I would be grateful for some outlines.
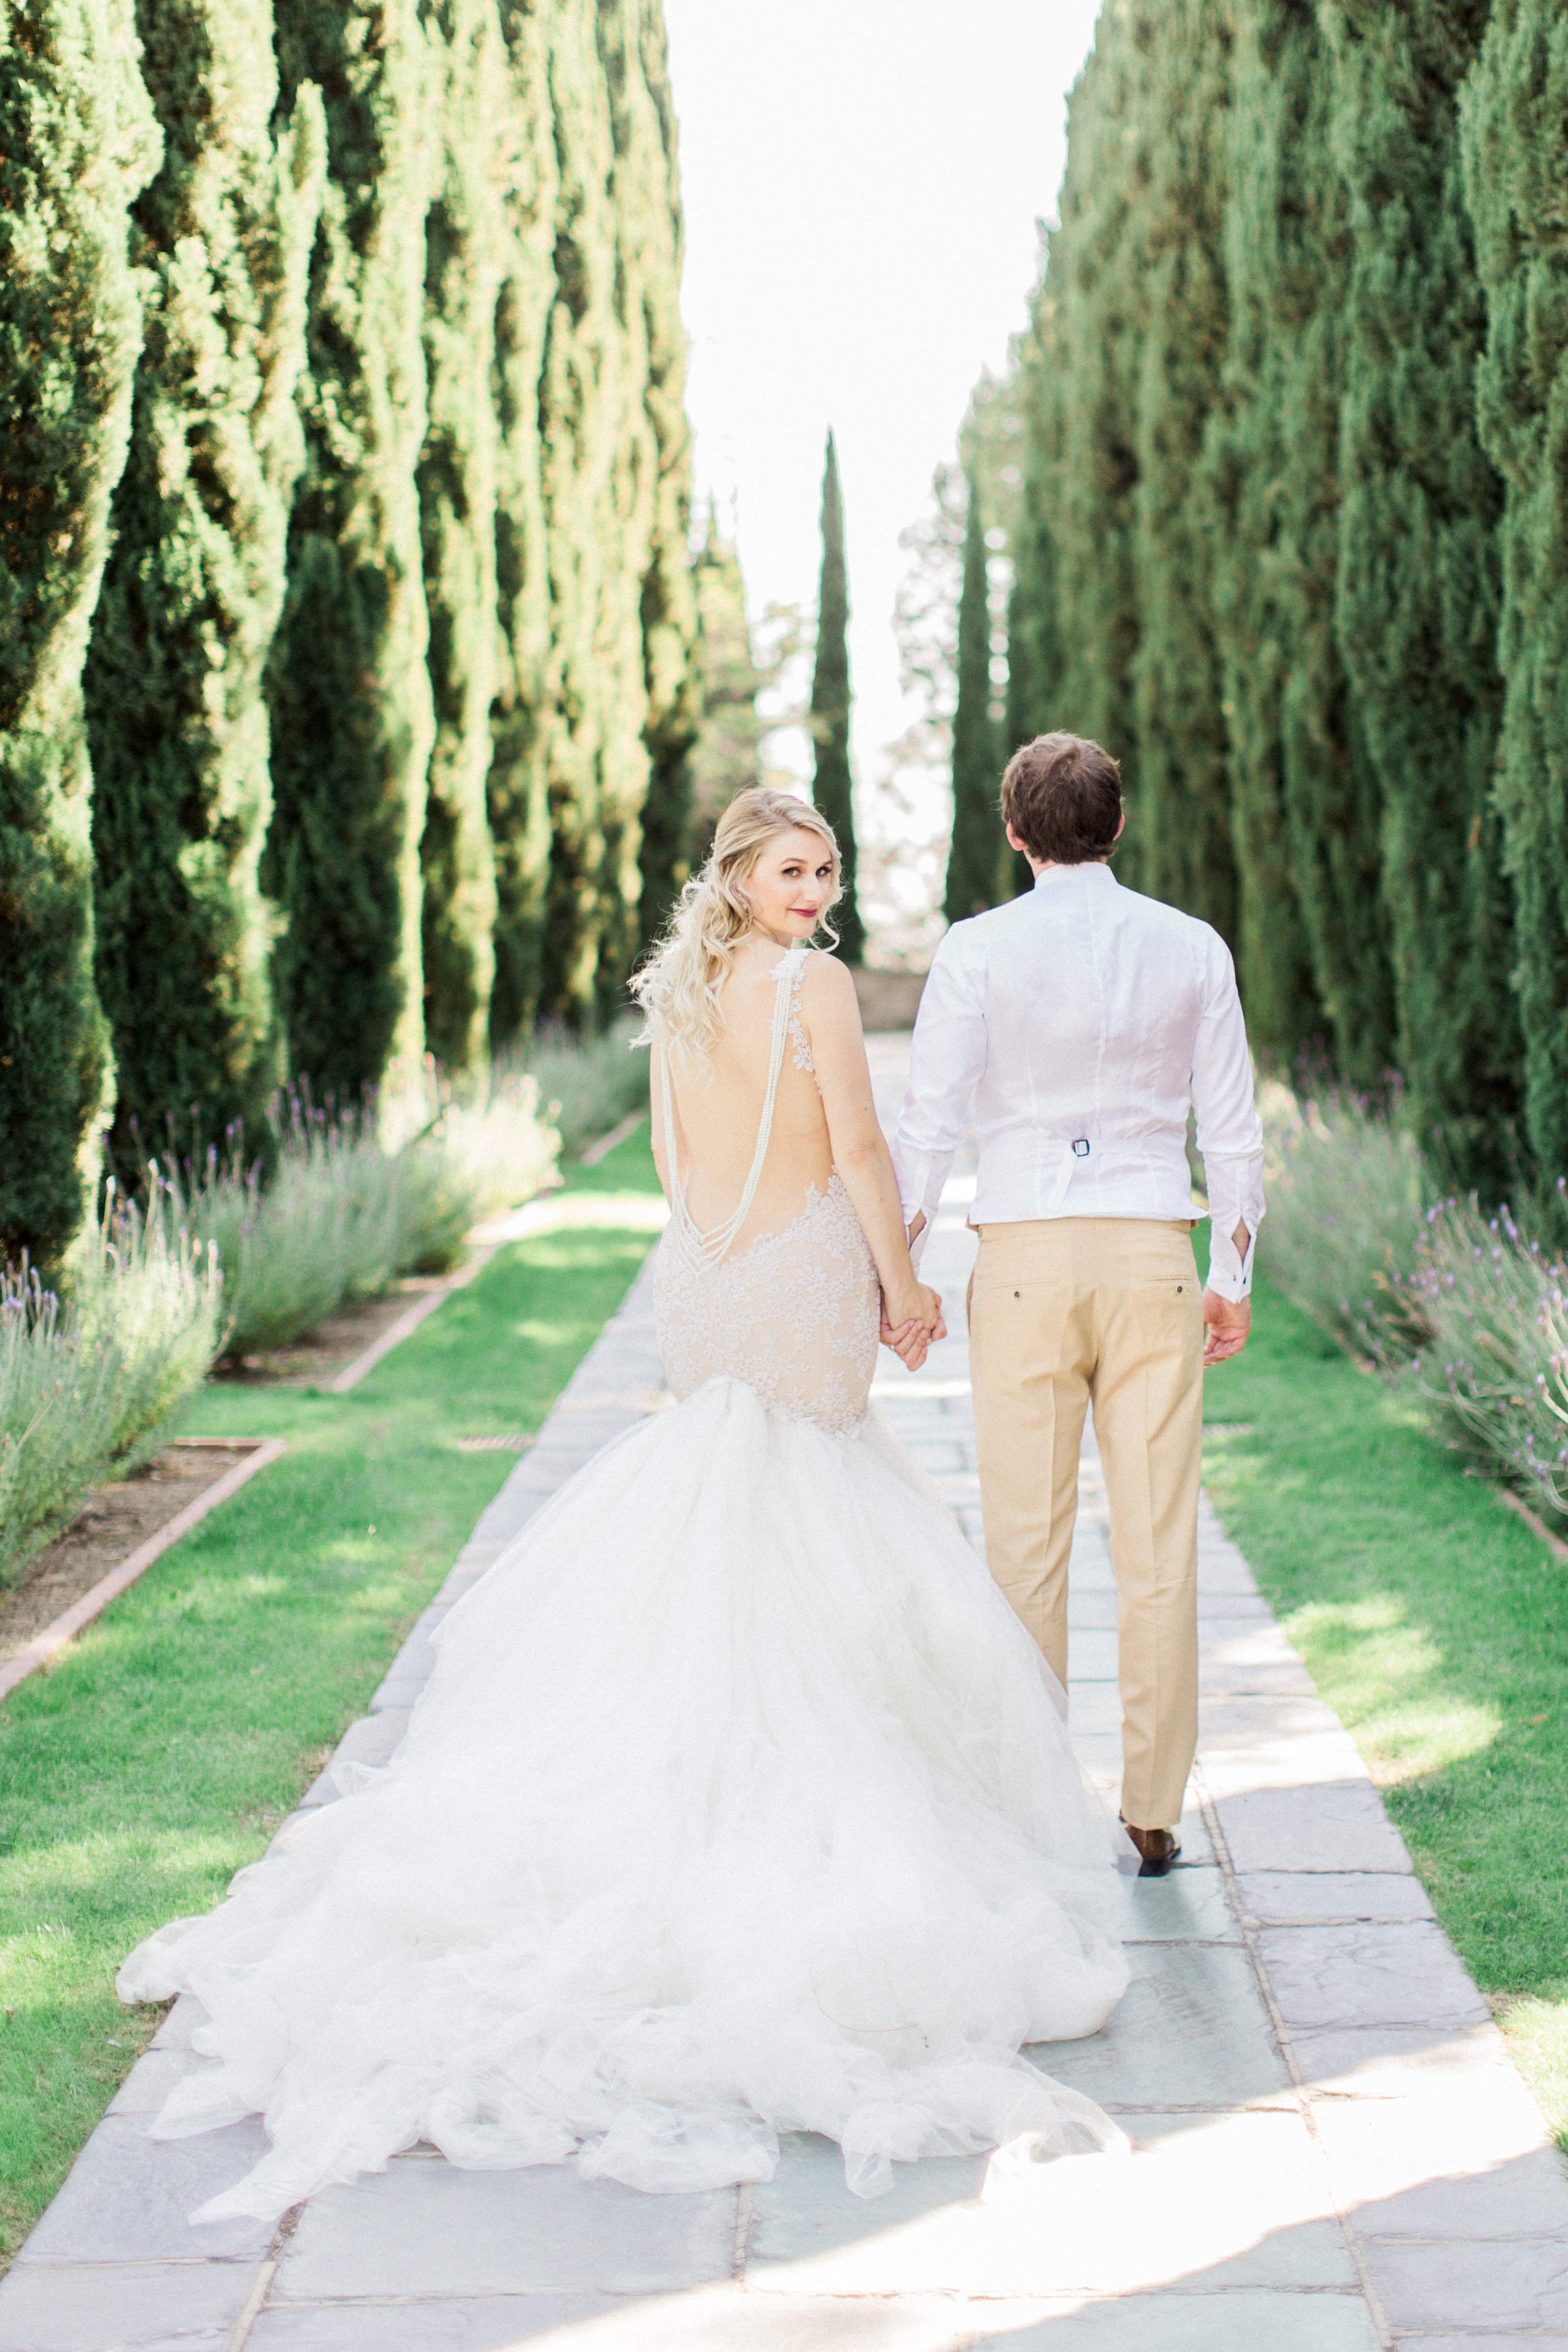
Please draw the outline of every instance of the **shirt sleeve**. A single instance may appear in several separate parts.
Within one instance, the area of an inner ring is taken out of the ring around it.
[[[1264,1213],[1262,1126],[1255,1104],[1251,1060],[1231,956],[1218,935],[1210,932],[1202,1016],[1194,1050],[1192,1089],[1198,1150],[1204,1160],[1211,1224],[1209,1287],[1223,1298],[1237,1303],[1250,1293],[1258,1231]],[[1233,1236],[1237,1224],[1245,1225],[1249,1238],[1245,1255],[1237,1251]]]
[[[983,987],[970,938],[972,926],[966,922],[952,928],[939,946],[922,994],[911,1044],[910,1079],[896,1133],[893,1157],[906,1227],[923,1211],[926,1223],[910,1252],[917,1267],[931,1229],[973,1095],[985,1064],[986,1036]]]

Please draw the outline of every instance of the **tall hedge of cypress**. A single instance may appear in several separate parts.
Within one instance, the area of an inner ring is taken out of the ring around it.
[[[849,609],[842,495],[834,436],[830,430],[826,439],[821,509],[822,551],[810,721],[816,748],[812,799],[837,833],[841,856],[844,892],[832,919],[838,934],[837,955],[852,966],[861,962],[866,940],[856,896],[857,859],[849,747],[852,700],[847,641]]]
[[[957,630],[957,691],[952,728],[953,824],[946,876],[944,908],[949,922],[967,918],[997,902],[1005,840],[998,812],[999,737],[992,714],[991,625],[986,529],[979,482],[973,468],[969,474]]]
[[[310,263],[307,364],[300,393],[307,456],[289,520],[287,596],[269,665],[274,809],[261,878],[282,915],[274,983],[288,1065],[323,1089],[350,1090],[380,1076],[390,1055],[412,1061],[423,1050],[420,855],[434,727],[417,471],[426,432],[426,214],[434,182],[441,89],[438,38],[416,0],[275,0],[282,104],[289,108],[306,81],[324,92],[329,177]]]
[[[1499,651],[1506,694],[1499,748],[1497,795],[1516,901],[1515,968],[1523,1042],[1527,1137],[1548,1179],[1568,1171],[1568,218],[1563,197],[1568,109],[1568,27],[1555,0],[1497,0],[1461,102],[1464,181],[1487,307],[1487,341],[1479,373],[1478,400],[1482,442],[1506,483],[1500,537],[1502,603]]]
[[[1057,556],[1065,391],[1062,373],[1066,348],[1058,302],[1048,288],[1053,236],[1042,238],[1040,275],[1031,294],[1027,320],[1016,349],[1016,405],[1024,429],[1017,458],[1021,480],[1011,542],[1013,572],[1006,624],[1008,676],[1005,704],[1005,744],[1008,753],[1037,735],[1065,724],[1062,698],[1068,660],[1061,627],[1061,599]]]
[[[1117,0],[1101,14],[1093,50],[1069,102],[1068,165],[1042,296],[1059,366],[1037,384],[1047,413],[1029,425],[1051,451],[1053,587],[1058,613],[1068,620],[1058,637],[1063,671],[1050,725],[1098,740],[1121,761],[1130,819],[1117,869],[1135,884],[1142,880],[1143,859],[1134,682],[1141,626],[1134,557],[1139,475],[1138,404],[1146,300],[1145,215],[1155,123],[1149,106],[1149,58],[1158,27],[1157,0]]]
[[[1488,0],[1320,0],[1333,72],[1332,142],[1351,207],[1336,608],[1339,645],[1382,800],[1381,882],[1388,919],[1396,1018],[1395,1058],[1405,1078],[1410,1123],[1425,1141],[1440,1128],[1448,1161],[1466,1184],[1506,1185],[1519,1089],[1520,1040],[1510,976],[1510,897],[1492,793],[1501,691],[1496,656],[1501,482],[1478,443],[1474,383],[1486,315],[1461,182],[1457,94],[1487,26]]]
[[[498,666],[486,798],[497,891],[489,1042],[497,1050],[510,1046],[533,1020],[542,992],[543,911],[550,868],[549,761],[559,672],[552,644],[551,585],[540,393],[556,288],[554,257],[561,168],[549,96],[553,13],[525,0],[499,0],[510,132],[501,204],[503,271],[493,320],[492,401],[498,429],[494,556]]]
[[[495,0],[439,0],[432,17],[439,86],[440,159],[425,222],[424,347],[428,421],[417,474],[434,723],[420,854],[422,891],[421,963],[425,1045],[450,1070],[470,1069],[487,1057],[494,950],[496,879],[486,795],[500,648],[497,626],[496,541],[500,425],[492,394],[496,310],[507,259],[499,161],[511,147],[510,93]]]
[[[1225,229],[1227,339],[1205,428],[1205,460],[1215,507],[1208,593],[1219,656],[1227,740],[1231,833],[1237,887],[1235,944],[1238,978],[1253,1039],[1262,1049],[1287,1059],[1326,1033],[1299,894],[1286,794],[1281,710],[1293,640],[1292,564],[1279,491],[1288,459],[1289,343],[1315,299],[1315,259],[1302,236],[1303,215],[1294,162],[1295,124],[1315,53],[1311,20],[1300,7],[1250,5],[1237,11],[1234,32]]]
[[[1,301],[13,494],[0,518],[0,583],[10,622],[0,681],[0,1222],[5,1244],[58,1252],[80,1212],[108,1067],[94,974],[87,751],[94,759],[98,972],[119,1051],[118,1153],[193,1108],[208,1132],[258,1114],[286,1071],[342,1095],[434,1047],[449,1066],[471,1067],[543,1010],[595,1020],[620,1003],[643,910],[674,887],[689,831],[690,756],[704,717],[690,557],[676,135],[659,0],[21,0],[0,46],[8,278]],[[137,73],[136,5],[157,121]]]
[[[142,69],[163,133],[163,166],[135,207],[131,249],[146,291],[129,457],[113,501],[113,543],[92,627],[84,682],[93,774],[98,991],[111,1028],[118,1087],[110,1148],[122,1176],[134,1181],[166,1115],[196,1107],[210,1133],[239,1119],[256,1135],[277,1073],[268,967],[272,929],[257,876],[271,801],[264,671],[282,603],[288,510],[304,451],[294,395],[304,348],[306,268],[321,197],[324,140],[319,92],[306,84],[275,131],[271,0],[141,0]]]
[[[104,1097],[107,1034],[94,987],[89,769],[80,681],[88,629],[109,544],[110,499],[125,457],[141,324],[138,282],[127,257],[128,208],[156,171],[162,143],[140,74],[130,0],[18,0],[0,30],[0,411],[7,489],[0,507],[0,1255],[55,1259],[83,1212],[87,1158]]]
[[[686,343],[678,304],[684,247],[676,128],[661,5],[639,0],[626,15],[617,45],[608,47],[606,68],[617,118],[625,118],[616,150],[626,157],[630,178],[616,214],[623,262],[642,320],[642,407],[650,467],[646,549],[641,557],[640,616],[647,784],[638,813],[637,950],[646,950],[658,935],[689,864],[694,751],[703,721],[704,696],[698,605],[690,554],[690,431],[685,410]],[[604,983],[617,1003],[626,967],[617,961],[604,972]]]
[[[546,747],[550,844],[540,1002],[547,1011],[592,1021],[606,1003],[608,976],[628,963],[637,916],[637,835],[631,816],[645,790],[648,762],[641,739],[640,567],[633,555],[648,457],[636,411],[638,320],[632,318],[612,198],[618,185],[630,191],[631,167],[619,144],[627,128],[612,106],[600,43],[621,30],[587,0],[558,0],[549,47],[549,80],[560,173],[556,195],[553,289],[539,394],[551,596],[553,684]],[[632,0],[616,0],[606,15],[613,20]]]
[[[1339,1071],[1358,1083],[1376,1084],[1390,1066],[1395,1036],[1387,919],[1380,887],[1380,792],[1340,652],[1335,613],[1339,542],[1341,407],[1345,386],[1347,298],[1351,252],[1349,205],[1331,148],[1333,86],[1325,47],[1309,0],[1253,0],[1261,16],[1275,87],[1268,95],[1268,154],[1263,165],[1278,207],[1258,252],[1237,257],[1245,275],[1273,273],[1269,303],[1278,469],[1268,489],[1278,530],[1269,571],[1285,656],[1279,683],[1281,779],[1294,877],[1316,993],[1328,1024],[1328,1045]]]
[[[1142,102],[1148,118],[1148,182],[1139,209],[1143,320],[1137,390],[1131,565],[1140,621],[1133,676],[1138,804],[1138,866],[1142,887],[1213,924],[1230,941],[1236,937],[1237,884],[1230,832],[1225,695],[1210,594],[1215,546],[1215,505],[1201,457],[1213,384],[1222,365],[1228,331],[1228,302],[1223,257],[1231,66],[1226,0],[1165,0],[1152,20]]]

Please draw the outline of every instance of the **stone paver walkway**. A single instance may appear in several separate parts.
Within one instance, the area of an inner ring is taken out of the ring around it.
[[[1181,1867],[1163,1882],[1121,1881],[1133,1983],[1107,2032],[1089,2042],[1042,2047],[1041,2063],[1117,2113],[1135,2145],[1129,2164],[1086,2158],[999,2180],[980,2158],[900,2167],[893,2193],[869,2204],[847,2194],[837,2149],[806,2137],[786,2144],[775,2179],[754,2189],[659,2199],[552,2169],[467,2175],[418,2150],[374,2179],[318,2196],[282,2226],[191,2230],[184,2215],[248,2167],[260,2137],[255,2124],[171,2145],[149,2141],[144,2120],[189,2059],[190,2002],[173,2011],[0,2289],[0,2352],[1362,2352],[1397,2342],[1417,2352],[1481,2352],[1568,2336],[1568,2192],[1562,2164],[1475,1989],[1441,1932],[1351,1739],[1315,1691],[1235,1549],[1205,1509],[1201,1541],[1203,1730]],[[646,1273],[467,1546],[447,1583],[306,1802],[331,1801],[339,1769],[389,1755],[429,1664],[428,1630],[557,1484],[661,1391]],[[952,1183],[926,1264],[957,1313],[955,1332],[912,1381],[887,1359],[874,1397],[980,1541],[961,1297],[973,1248],[963,1175]],[[1085,1765],[1113,1798],[1119,1764],[1114,1612],[1103,1491],[1089,1436],[1072,1567],[1072,1721]],[[880,1096],[895,1104],[908,1041],[872,1040]]]

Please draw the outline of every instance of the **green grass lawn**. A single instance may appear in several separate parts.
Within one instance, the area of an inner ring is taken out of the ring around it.
[[[129,1948],[168,1917],[210,1908],[237,1868],[255,1858],[382,1678],[388,1662],[512,1464],[507,1455],[458,1454],[458,1437],[535,1429],[636,1273],[652,1236],[609,1222],[536,1237],[507,1248],[347,1395],[209,1383],[186,1424],[194,1433],[287,1437],[289,1451],[158,1561],[49,1671],[23,1684],[0,1709],[0,2259],[14,2253],[159,2020],[159,2011],[124,2011],[112,1994],[112,1974]],[[658,1191],[646,1128],[572,1184],[598,1193]]]
[[[1559,1843],[1568,1812],[1568,1569],[1427,1431],[1416,1399],[1358,1370],[1311,1321],[1259,1279],[1253,1338],[1243,1356],[1206,1374],[1205,1421],[1251,1426],[1205,1442],[1205,1478],[1214,1501],[1328,1701],[1352,1731],[1405,1839],[1441,1920],[1500,2018],[1515,2057],[1564,2145],[1568,2147],[1568,1899]]]

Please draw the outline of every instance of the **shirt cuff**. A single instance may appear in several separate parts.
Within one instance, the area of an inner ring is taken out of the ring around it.
[[[949,1153],[945,1164],[930,1158],[899,1161],[894,1170],[900,1184],[900,1204],[906,1234],[918,1215],[924,1213],[925,1223],[919,1235],[910,1245],[911,1263],[918,1274],[921,1257],[932,1232],[947,1171],[952,1156]]]
[[[1249,1242],[1245,1260],[1238,1255],[1233,1238],[1211,1230],[1210,1262],[1206,1287],[1226,1301],[1238,1304],[1249,1297],[1256,1245],[1255,1238]]]

